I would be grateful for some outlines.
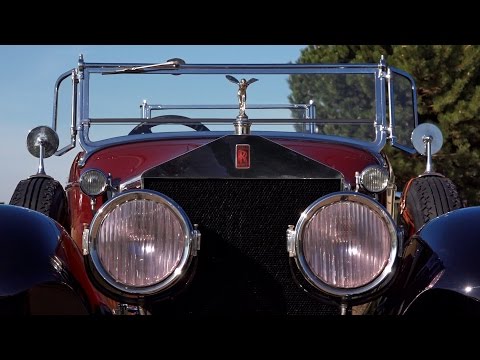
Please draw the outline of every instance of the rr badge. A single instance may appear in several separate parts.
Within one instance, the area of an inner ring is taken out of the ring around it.
[[[235,163],[235,167],[238,169],[249,169],[250,167],[250,145],[248,144],[237,144],[236,147]]]

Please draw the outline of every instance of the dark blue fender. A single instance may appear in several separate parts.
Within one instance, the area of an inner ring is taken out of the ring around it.
[[[17,206],[7,205],[0,205],[0,314],[12,315],[19,314],[87,314],[99,311],[98,300],[86,276],[80,251],[62,227],[50,218],[38,212]]]
[[[407,314],[420,315],[425,314],[480,315],[480,206],[455,210],[431,220],[409,239],[405,246],[402,263],[397,279],[387,294],[373,304],[374,313],[385,314]]]

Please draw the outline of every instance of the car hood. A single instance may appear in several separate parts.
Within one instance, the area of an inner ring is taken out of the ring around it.
[[[234,148],[237,144],[250,144],[251,170],[247,171],[243,169],[236,172],[237,176],[245,176],[263,168],[263,176],[273,177],[290,176],[303,178],[333,176],[327,169],[334,170],[342,175],[346,183],[355,184],[355,172],[360,172],[369,165],[382,164],[383,160],[380,154],[372,152],[365,148],[345,142],[321,140],[317,141],[286,137],[280,138],[273,138],[251,135],[228,135],[217,138],[210,138],[200,137],[196,138],[152,140],[125,144],[119,144],[99,150],[90,156],[81,168],[76,161],[71,170],[69,182],[74,184],[83,172],[93,168],[100,169],[106,173],[111,173],[113,178],[122,183],[145,174],[152,174],[153,169],[157,168],[158,174],[178,174],[185,164],[181,164],[184,155],[189,154],[191,160],[193,155],[197,162],[189,164],[192,176],[200,167],[211,166],[212,158],[218,169],[210,176],[233,176],[224,172],[226,167],[219,164],[230,161],[233,165],[235,153]],[[285,156],[291,159],[302,159],[288,170],[284,165]],[[312,161],[316,164],[323,164],[323,173],[315,172],[311,167]],[[172,169],[173,164],[177,165],[176,171]],[[83,155],[79,154],[78,159]]]

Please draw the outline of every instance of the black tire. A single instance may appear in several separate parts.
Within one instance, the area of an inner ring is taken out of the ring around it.
[[[70,233],[70,220],[65,192],[61,184],[57,181],[51,178],[43,176],[35,176],[19,182],[10,200],[10,204],[19,206],[38,211],[46,215],[55,220],[63,226],[68,233]]]
[[[405,205],[408,213],[415,227],[415,232],[422,226],[430,220],[448,212],[457,209],[462,208],[462,202],[458,194],[455,184],[448,178],[437,176],[422,176],[414,179],[411,184],[406,195]]]

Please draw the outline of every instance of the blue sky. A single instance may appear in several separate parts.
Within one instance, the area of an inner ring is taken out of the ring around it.
[[[25,144],[28,131],[38,125],[51,125],[52,119],[53,95],[54,83],[60,74],[76,66],[79,54],[84,54],[86,62],[161,62],[170,58],[179,57],[190,63],[284,63],[297,60],[304,45],[177,45],[134,45],[128,46],[106,45],[0,45],[0,119],[2,139],[0,147],[0,160],[2,183],[0,190],[0,202],[8,203],[18,182],[37,172],[38,160],[29,154]],[[47,173],[65,185],[70,165],[74,157],[81,148],[77,143],[77,148],[60,157],[55,156],[45,160],[45,168]]]

